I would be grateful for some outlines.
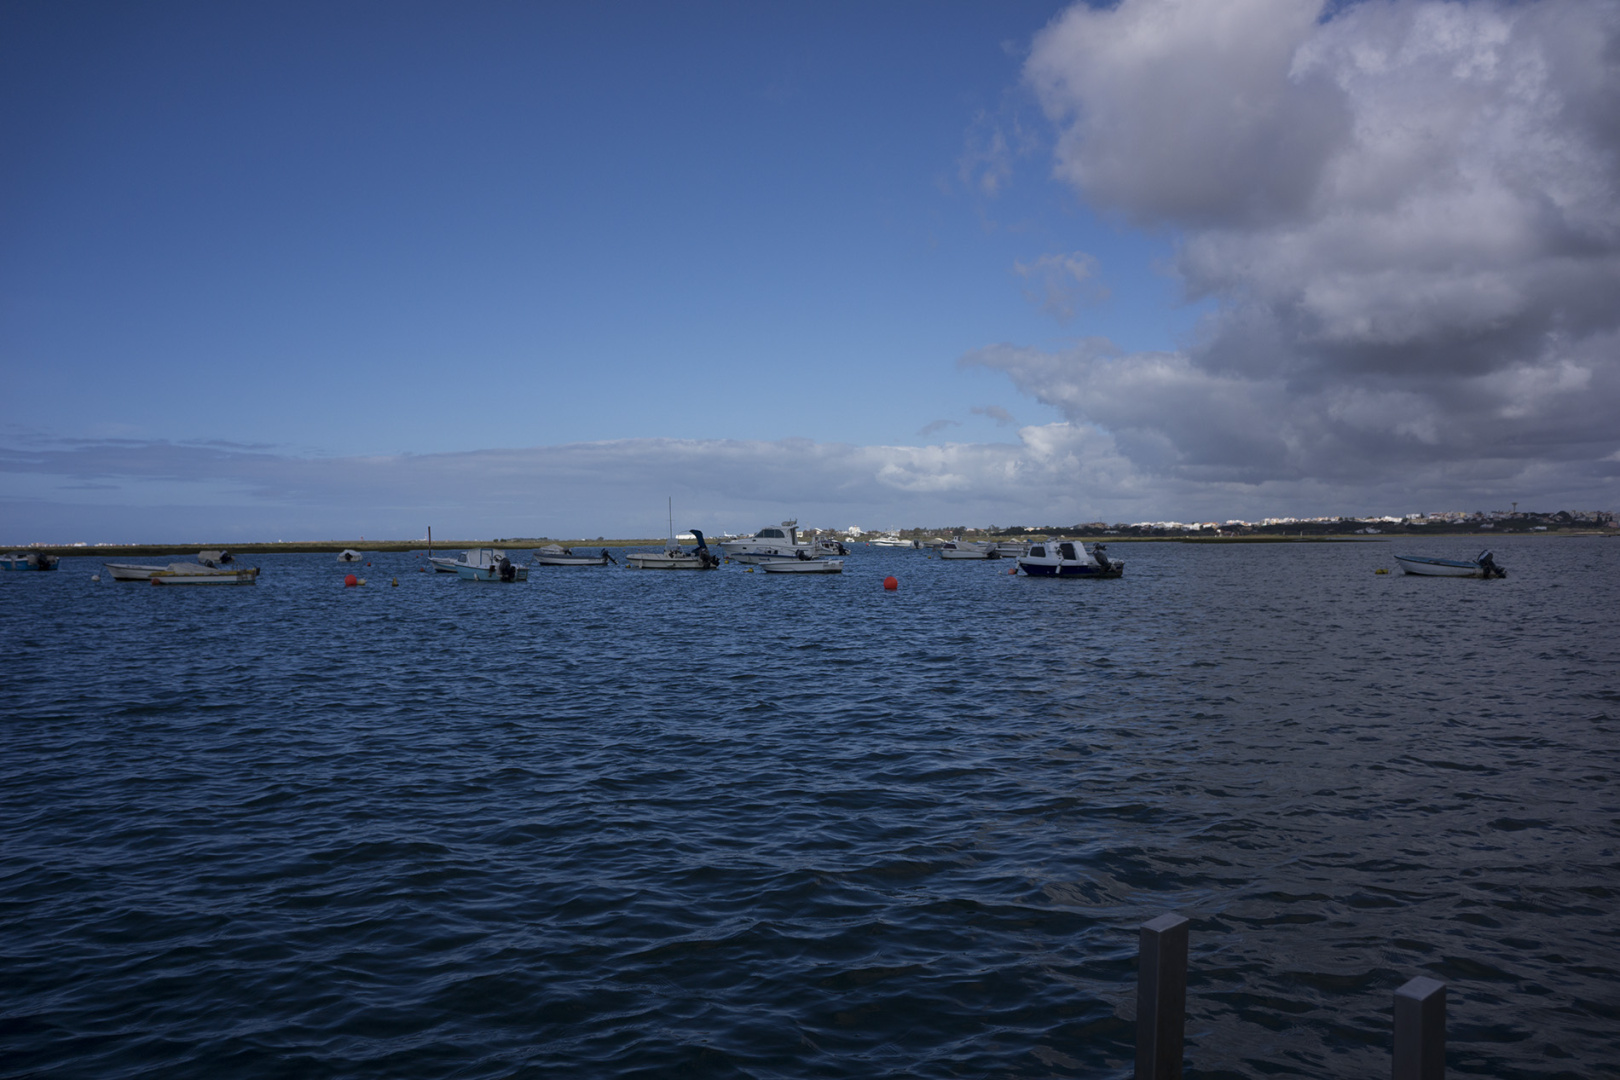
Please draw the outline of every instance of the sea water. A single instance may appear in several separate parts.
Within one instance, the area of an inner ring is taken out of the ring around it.
[[[1122,1077],[1131,1071],[1137,926],[1167,911],[1189,917],[1188,1077],[1388,1076],[1392,991],[1416,974],[1448,983],[1451,1074],[1548,1078],[1615,1074],[1620,1048],[1620,541],[1499,538],[1505,581],[1378,576],[1395,551],[1468,558],[1479,546],[1465,537],[1420,544],[1114,545],[1123,579],[1067,582],[1007,575],[1008,562],[943,562],[919,552],[859,548],[841,576],[537,567],[524,584],[479,584],[425,572],[421,554],[376,554],[354,567],[326,555],[263,556],[255,587],[167,588],[92,580],[98,561],[67,557],[55,574],[0,574],[0,1073],[6,1077]]]

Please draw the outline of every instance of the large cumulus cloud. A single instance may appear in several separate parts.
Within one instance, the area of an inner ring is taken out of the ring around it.
[[[1595,0],[1545,0],[1525,4],[1365,2],[1326,13],[1312,0],[1127,0],[1112,9],[1072,8],[1035,40],[1025,76],[1059,132],[1054,170],[1089,202],[1136,225],[1169,229],[1179,238],[1174,267],[1189,297],[1215,303],[1195,342],[1178,354],[1126,355],[1096,340],[1057,352],[1001,346],[965,359],[1006,371],[1025,391],[1113,434],[1132,462],[1162,474],[1251,483],[1464,475],[1486,487],[1535,482],[1613,502],[1613,460],[1620,438],[1620,134],[1620,4]]]

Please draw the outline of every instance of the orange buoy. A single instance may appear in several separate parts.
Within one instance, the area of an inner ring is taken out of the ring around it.
[[[353,574],[350,574],[345,576],[344,583],[345,587],[354,587],[359,584],[359,580],[357,576]]]
[[[893,591],[897,590],[899,584],[897,578],[891,575],[885,578],[883,584],[884,589],[888,591]]]
[[[1008,575],[1016,575],[1018,567],[1014,566],[1008,570]]]

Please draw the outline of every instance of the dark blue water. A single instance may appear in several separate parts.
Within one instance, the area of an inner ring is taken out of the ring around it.
[[[66,558],[57,574],[0,574],[0,1075],[68,1077],[1028,1077],[1129,1075],[1137,925],[1168,910],[1193,918],[1188,1076],[1388,1076],[1391,992],[1417,973],[1449,983],[1451,1073],[1497,1077],[1620,1076],[1620,541],[1504,538],[1494,546],[1510,578],[1489,582],[1374,575],[1402,545],[1116,545],[1124,579],[1070,582],[1007,577],[1005,566],[863,549],[840,577],[538,568],[527,585],[476,584],[419,572],[419,555],[375,555],[359,590],[330,555],[265,557],[256,587],[184,590],[90,581],[96,562]],[[1459,539],[1417,553],[1473,555]]]

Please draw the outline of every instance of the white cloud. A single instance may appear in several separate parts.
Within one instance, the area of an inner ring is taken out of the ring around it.
[[[1055,351],[997,347],[963,359],[1005,371],[1021,389],[1080,423],[1101,425],[1136,466],[1158,475],[1250,484],[1396,480],[1444,463],[1467,486],[1480,476],[1535,477],[1611,501],[1618,492],[1596,466],[1620,439],[1620,190],[1620,7],[1609,0],[1544,0],[1534,3],[1358,3],[1324,14],[1311,0],[1127,0],[1108,10],[1075,6],[1037,37],[1024,74],[1059,132],[1054,170],[1092,204],[1179,237],[1174,267],[1189,297],[1215,301],[1196,344],[1184,352],[1127,355],[1098,340]],[[1497,463],[1473,473],[1458,466],[1467,461]]]

